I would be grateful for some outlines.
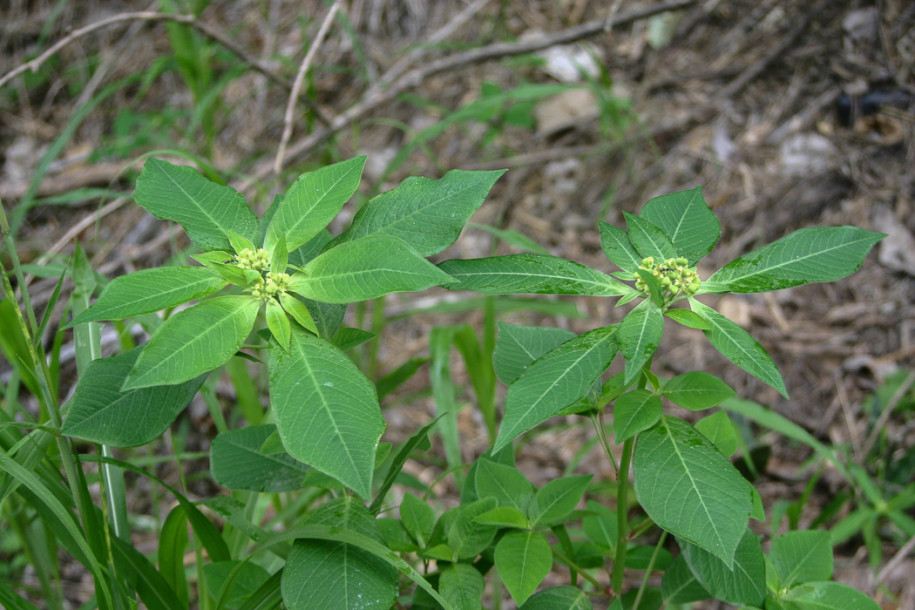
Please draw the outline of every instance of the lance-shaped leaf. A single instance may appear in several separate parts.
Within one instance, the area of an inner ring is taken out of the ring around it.
[[[619,326],[618,338],[620,351],[626,361],[624,383],[629,384],[640,372],[645,363],[650,359],[660,342],[663,332],[663,315],[657,305],[651,299],[646,299],[627,314]]]
[[[637,389],[620,396],[616,399],[613,407],[614,437],[616,443],[621,443],[656,424],[662,414],[663,408],[659,397],[650,391],[642,389]]]
[[[153,312],[178,305],[213,293],[224,287],[227,283],[216,273],[207,267],[164,267],[138,271],[134,273],[118,277],[109,282],[95,303],[76,317],[65,328],[86,322],[101,320],[117,320]]]
[[[735,551],[746,530],[752,508],[752,499],[749,485],[739,472],[706,438],[687,423],[677,418],[663,416],[657,426],[638,435],[633,459],[634,483],[637,498],[651,519],[662,528],[708,551],[729,566],[733,565]]]
[[[382,235],[376,235],[340,244],[325,252],[306,265],[302,273],[296,273],[291,277],[290,290],[306,298],[327,303],[346,303],[371,299],[395,292],[423,290],[430,287],[452,281],[450,277],[417,253],[401,239]]]
[[[73,396],[68,402],[67,413],[61,432],[66,435],[116,447],[132,447],[146,444],[161,435],[190,402],[206,377],[201,376],[181,384],[159,386],[123,391],[119,389],[139,356],[141,347],[110,358],[95,359],[80,377]]]
[[[713,309],[694,299],[690,299],[690,305],[693,311],[702,317],[712,328],[703,332],[715,348],[730,361],[749,373],[777,390],[784,396],[788,396],[784,382],[774,362],[762,346],[748,333],[741,327]]]
[[[248,295],[232,295],[212,298],[175,314],[160,325],[144,348],[123,386],[123,390],[159,385],[168,385],[182,383],[220,366],[229,360],[238,350],[252,329],[261,301]]]
[[[310,240],[335,218],[344,204],[350,199],[358,187],[366,158],[364,155],[352,159],[327,166],[301,175],[287,190],[279,202],[266,231],[264,248],[270,252],[281,237],[285,237],[287,247],[290,252],[295,250]]]
[[[676,376],[665,383],[662,389],[662,395],[676,404],[691,410],[700,410],[710,408],[735,395],[735,391],[724,382],[713,375],[699,371],[694,371]]]
[[[549,351],[575,336],[572,332],[564,329],[552,327],[532,327],[518,326],[499,321],[498,326],[498,333],[493,354],[493,364],[497,377],[505,384],[510,384],[523,374],[531,364]]]
[[[549,352],[530,366],[527,371],[510,386],[506,397],[505,412],[498,436],[492,451],[497,452],[522,433],[560,413],[562,409],[588,394],[595,382],[610,364],[617,351],[616,326],[596,329],[567,341]]]
[[[634,272],[641,265],[643,258],[632,246],[627,231],[604,222],[599,222],[602,249],[609,260],[625,271]]]
[[[691,265],[709,253],[720,238],[720,224],[702,196],[701,186],[694,189],[663,195],[647,202],[641,211],[640,217],[664,231],[676,250],[678,256],[686,258]]]
[[[759,249],[733,261],[707,279],[711,287],[737,293],[751,293],[777,290],[812,282],[828,282],[843,278],[859,269],[866,255],[885,235],[849,226],[836,227],[817,227],[801,229]]]
[[[232,250],[228,232],[232,230],[244,237],[253,240],[257,232],[257,220],[242,195],[230,187],[215,184],[190,167],[178,166],[159,160],[150,158],[146,163],[136,183],[135,196],[136,202],[158,218],[172,220],[180,224],[197,247],[204,251],[217,250]]]
[[[649,221],[624,211],[624,215],[629,229],[629,238],[636,251],[643,257],[653,257],[656,263],[678,256],[677,251],[664,231]]]
[[[457,281],[446,285],[447,289],[472,291],[493,295],[526,293],[537,294],[563,294],[601,296],[618,296],[633,292],[630,287],[607,275],[583,265],[557,257],[529,254],[517,254],[504,256],[462,260],[458,259],[445,261],[438,266]]]
[[[715,555],[693,544],[680,541],[683,555],[691,571],[696,577],[701,586],[717,599],[734,604],[745,604],[755,607],[761,607],[766,593],[765,575],[766,570],[763,552],[759,540],[751,530],[747,529],[735,551],[733,563],[725,562]]]
[[[479,207],[497,179],[506,171],[474,171],[452,170],[439,180],[417,177],[409,177],[393,190],[373,198],[355,215],[351,227],[339,237],[338,241],[350,241],[374,235],[386,235],[400,238],[408,243],[419,255],[428,256],[439,253],[454,243],[469,218]]]
[[[288,352],[271,343],[269,359],[269,382],[272,406],[275,412],[278,430],[283,444],[293,457],[333,477],[365,498],[370,494],[376,447],[385,425],[373,386],[344,353],[331,344],[293,326]]]

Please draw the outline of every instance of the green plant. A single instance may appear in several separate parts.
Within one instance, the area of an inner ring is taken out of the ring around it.
[[[78,249],[70,273],[77,289],[70,301],[81,372],[72,399],[58,404],[53,349],[49,363],[41,338],[50,316],[35,317],[5,216],[3,230],[13,270],[4,272],[4,351],[17,368],[5,389],[0,432],[0,502],[23,547],[56,551],[31,558],[42,584],[59,582],[58,544],[92,573],[100,608],[130,607],[138,597],[149,608],[181,608],[195,598],[203,608],[390,608],[479,608],[483,598],[500,605],[501,583],[522,608],[590,608],[590,596],[609,596],[614,608],[659,608],[711,597],[757,608],[813,608],[827,598],[869,609],[877,605],[852,588],[832,581],[832,552],[827,531],[791,532],[774,540],[767,557],[748,520],[766,518],[759,496],[728,459],[739,443],[725,410],[692,424],[665,412],[665,400],[697,412],[734,401],[732,388],[701,370],[662,380],[650,371],[666,319],[702,331],[725,357],[786,395],[785,385],[772,359],[747,332],[696,298],[703,294],[764,291],[841,278],[855,271],[881,235],[851,227],[804,229],[736,260],[702,281],[694,267],[719,241],[719,224],[697,189],[653,199],[638,215],[626,214],[628,230],[601,224],[602,249],[620,270],[611,275],[559,257],[531,253],[432,264],[428,259],[452,244],[502,172],[450,172],[439,180],[412,178],[367,202],[345,232],[333,237],[325,228],[357,189],[365,159],[358,157],[303,174],[257,219],[239,193],[209,181],[191,169],[149,159],[137,182],[135,200],[154,215],[180,223],[197,249],[197,265],[143,270],[108,282],[93,305],[87,306],[98,279]],[[432,286],[483,293],[488,317],[482,340],[467,326],[437,327],[430,338],[433,394],[440,414],[397,447],[379,442],[386,425],[378,399],[423,364],[412,361],[375,384],[345,354],[372,334],[342,325],[347,304]],[[197,502],[131,461],[117,459],[110,448],[142,446],[163,434],[198,391],[212,398],[211,372],[226,366],[248,425],[229,427],[213,398],[208,401],[219,430],[210,453],[213,480],[233,493]],[[559,414],[580,414],[594,423],[598,441],[617,474],[611,510],[590,475],[561,477],[537,488],[514,466],[513,440]],[[500,294],[585,294],[638,302],[617,325],[601,326],[581,335],[555,328],[494,324]],[[154,561],[130,545],[121,474],[125,469],[146,477],[177,500],[162,525]],[[463,354],[490,438],[491,449],[471,464],[462,464],[454,387],[448,366],[451,347]],[[428,450],[432,431],[442,433],[449,473],[460,487],[460,505],[438,513],[433,488],[404,473],[404,463]],[[152,333],[148,344],[105,359],[98,353],[97,320],[138,320]],[[270,410],[244,391],[252,382],[245,362],[268,369]],[[105,504],[94,506],[82,463],[97,460]],[[570,584],[536,591],[557,562],[568,570]],[[15,608],[30,606],[9,582],[0,581],[0,602]],[[19,380],[40,405],[39,418],[31,418],[18,400]],[[509,387],[498,432],[494,399],[497,379]],[[96,456],[73,452],[76,439],[98,444]],[[405,487],[396,515],[389,504],[394,483]],[[192,542],[196,559],[192,573],[182,563]],[[222,531],[200,509],[204,507],[224,520]],[[647,586],[651,574],[663,571],[662,587]],[[682,551],[675,559],[667,546],[671,534]],[[622,371],[604,378],[619,353]],[[62,606],[60,591],[52,586],[51,606]]]

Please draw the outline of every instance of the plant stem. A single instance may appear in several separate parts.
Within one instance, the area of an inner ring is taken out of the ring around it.
[[[615,557],[612,570],[611,582],[613,590],[617,595],[621,596],[629,531],[627,518],[628,508],[628,484],[629,471],[634,444],[634,438],[630,438],[624,442],[617,481],[617,505],[618,537]]]
[[[655,547],[654,551],[645,572],[635,599],[630,610],[637,610],[647,585],[650,576],[658,557],[660,551],[666,539],[667,534],[667,530],[662,530],[659,540]]]

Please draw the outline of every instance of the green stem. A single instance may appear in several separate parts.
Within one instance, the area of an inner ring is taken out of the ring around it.
[[[647,586],[649,577],[650,577],[658,558],[660,552],[666,539],[667,534],[667,530],[662,530],[661,535],[646,569],[635,599],[631,608],[631,610],[638,610],[639,605]]]
[[[613,590],[617,595],[621,596],[629,531],[627,518],[628,510],[628,481],[629,471],[634,445],[634,438],[629,438],[624,443],[618,474],[617,493],[617,505],[618,537],[615,557],[612,570],[611,582]]]

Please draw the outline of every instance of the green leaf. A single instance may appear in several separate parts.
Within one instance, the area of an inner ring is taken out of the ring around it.
[[[757,607],[761,607],[766,595],[764,555],[758,537],[747,528],[735,552],[732,565],[709,552],[693,544],[681,542],[683,555],[690,569],[700,583],[714,598],[733,604],[745,604]]]
[[[781,579],[782,587],[788,587],[809,582],[831,580],[833,573],[833,553],[830,532],[810,530],[799,530],[785,533],[774,540],[769,555]]]
[[[542,356],[562,343],[575,336],[571,331],[554,327],[532,327],[518,326],[499,321],[498,326],[498,333],[493,354],[493,364],[497,376],[504,384],[510,384],[523,374],[531,364]]]
[[[517,605],[523,604],[537,588],[552,568],[552,555],[549,544],[542,533],[529,531],[511,531],[504,535],[496,546],[494,555],[495,565],[502,580]]]
[[[592,390],[595,382],[610,364],[617,351],[616,326],[596,329],[567,341],[549,352],[530,366],[526,372],[509,387],[505,403],[505,412],[498,436],[492,451],[497,452],[522,433],[554,416]]]
[[[885,235],[849,226],[836,227],[812,227],[799,230],[759,249],[733,261],[711,276],[707,281],[730,292],[749,293],[777,290],[812,282],[828,282],[843,278],[858,270],[867,254]]]
[[[388,564],[370,552],[353,544],[323,540],[301,539],[296,541],[287,559],[282,579],[282,594],[286,606],[292,610],[313,608],[349,610],[353,608],[388,610],[393,604],[397,595],[397,572]],[[350,530],[373,540],[380,540],[378,525],[361,503],[351,495],[321,505],[309,521],[307,525],[325,525],[342,530]]]
[[[399,508],[400,514],[404,527],[413,537],[420,547],[425,547],[430,539],[435,522],[435,515],[433,509],[421,499],[410,493],[405,493]]]
[[[731,362],[775,389],[787,399],[788,395],[783,379],[771,357],[755,339],[741,327],[713,309],[694,299],[690,299],[690,305],[693,311],[702,317],[712,328],[704,333],[715,348]]]
[[[293,457],[337,479],[365,498],[370,496],[376,446],[385,426],[373,386],[344,353],[334,346],[294,327],[288,352],[271,346],[269,359],[271,403],[277,419],[277,428],[284,446]]]
[[[230,490],[276,493],[301,489],[309,469],[286,453],[267,453],[261,450],[266,440],[276,433],[276,425],[260,425],[228,430],[217,435],[211,444],[210,455],[211,472],[214,480],[220,485]]]
[[[257,233],[257,220],[242,195],[230,187],[216,184],[205,178],[192,168],[173,165],[167,162],[149,158],[137,180],[134,197],[137,203],[158,218],[176,221],[183,227],[194,244],[203,251],[220,250],[231,250],[229,231],[233,231],[252,241]]]
[[[792,588],[785,597],[783,601],[790,602],[791,609],[804,610],[832,610],[839,608],[846,610],[880,610],[880,606],[872,599],[854,588],[844,584],[835,582],[812,582]]]
[[[474,566],[466,564],[454,564],[442,570],[439,580],[439,590],[442,596],[449,601],[456,610],[480,610],[482,597],[485,587],[485,582],[482,575]]]
[[[261,301],[248,295],[233,295],[212,298],[175,314],[160,325],[144,348],[121,390],[134,389],[156,385],[170,385],[185,382],[222,365],[234,355],[252,330]]]
[[[150,387],[124,391],[119,390],[140,355],[141,347],[128,352],[109,358],[102,358],[92,361],[79,379],[73,397],[68,401],[62,434],[120,448],[143,445],[159,437],[188,405],[204,381],[203,375],[181,384]]]
[[[131,274],[118,277],[109,282],[96,302],[90,307],[77,316],[63,328],[68,328],[81,323],[100,320],[118,320],[133,316],[154,312],[212,294],[225,286],[226,282],[210,269],[203,267],[164,267],[139,271]]]
[[[724,400],[736,395],[735,391],[724,382],[715,376],[708,373],[695,371],[679,375],[666,382],[662,388],[662,395],[678,405],[691,410],[702,410],[718,405]]]
[[[686,258],[691,266],[710,252],[720,237],[720,224],[702,196],[701,186],[694,189],[662,195],[647,202],[641,211],[640,216],[662,230],[673,244],[678,256]]]
[[[286,313],[280,304],[276,299],[270,298],[266,303],[266,319],[268,327],[272,335],[279,345],[284,349],[288,349],[290,338],[291,326]]]
[[[533,595],[521,606],[519,610],[592,610],[593,607],[587,594],[573,586],[566,585],[548,588]]]
[[[634,380],[651,357],[659,345],[663,332],[663,315],[657,305],[652,300],[645,300],[627,314],[619,326],[618,338],[620,352],[626,361],[624,379],[626,384]]]
[[[583,476],[565,476],[548,482],[535,494],[530,513],[531,518],[535,525],[548,525],[558,522],[569,515],[579,503],[593,475],[585,475]]]
[[[513,506],[501,506],[481,514],[475,518],[475,521],[482,524],[521,529],[530,529],[532,526],[531,520],[522,512]]]
[[[402,240],[388,236],[378,235],[343,243],[323,253],[306,265],[303,273],[292,274],[290,290],[306,298],[329,303],[346,303],[373,299],[393,292],[418,291],[452,281],[450,277],[414,251]]]
[[[185,607],[188,603],[188,592],[187,581],[183,559],[188,545],[188,522],[182,505],[177,504],[168,514],[161,527],[157,549],[159,572],[171,590],[175,592],[179,602]]]
[[[279,296],[282,307],[300,326],[316,335],[319,334],[316,324],[310,312],[305,304],[293,295],[283,291]]]
[[[618,540],[618,521],[616,513],[608,508],[590,499],[587,503],[587,509],[591,514],[583,517],[582,522],[583,529],[588,538],[596,545],[609,551],[613,551],[616,547]]]
[[[737,431],[725,411],[718,411],[698,421],[695,425],[696,429],[712,442],[725,457],[731,457],[736,451],[738,447],[738,442]]]
[[[685,309],[669,309],[663,313],[671,319],[680,324],[687,327],[700,330],[709,330],[713,327],[693,311]]]
[[[285,238],[288,251],[294,251],[316,235],[337,216],[344,204],[352,197],[359,185],[366,157],[362,156],[334,164],[300,175],[285,192],[266,231],[264,248],[270,252],[281,237]]]
[[[249,239],[240,235],[233,230],[229,230],[228,233],[229,240],[233,250],[236,255],[240,254],[244,250],[256,251],[256,245]]]
[[[637,389],[619,396],[616,400],[613,407],[614,439],[616,443],[621,443],[641,432],[650,428],[656,424],[662,415],[663,408],[659,397],[652,392],[642,389]]]
[[[677,257],[677,251],[664,231],[649,221],[624,211],[624,215],[629,229],[629,238],[633,246],[642,258],[653,257],[657,264],[668,259]]]
[[[482,458],[477,461],[476,475],[474,479],[475,490],[478,498],[484,498],[491,497],[496,499],[499,506],[511,506],[525,513],[534,494],[534,487],[521,472],[513,467]]]
[[[658,425],[638,436],[633,459],[634,483],[637,498],[649,516],[656,524],[677,536],[703,548],[719,558],[728,565],[732,565],[735,550],[746,530],[752,508],[752,500],[748,483],[730,462],[703,436],[685,421],[663,415]]]
[[[477,501],[459,506],[443,515],[442,521],[448,546],[452,549],[458,559],[472,559],[488,548],[495,537],[497,528],[477,521],[477,517],[496,508],[497,503],[494,498],[482,498]]]
[[[633,248],[627,231],[604,222],[599,222],[602,249],[609,261],[613,263],[624,271],[635,272],[642,263],[643,257]]]
[[[662,594],[666,604],[682,604],[707,599],[712,596],[704,589],[690,569],[682,553],[675,559],[664,573],[662,583]]]
[[[452,170],[439,180],[435,180],[419,177],[409,177],[393,190],[375,197],[358,211],[350,228],[337,239],[341,241],[349,241],[376,235],[385,235],[399,238],[407,242],[420,256],[429,256],[439,253],[454,243],[470,216],[477,210],[496,181],[506,171],[474,171]]]
[[[223,605],[216,607],[236,608],[250,598],[269,579],[270,575],[263,567],[248,561],[237,561],[207,563],[203,565],[207,591],[214,600],[221,601]]]
[[[528,293],[533,294],[561,294],[603,296],[619,296],[633,291],[630,287],[607,275],[583,265],[557,257],[531,254],[517,254],[503,256],[464,260],[458,259],[444,261],[438,267],[454,279],[451,283],[445,285],[447,289],[472,291],[493,295]]]

